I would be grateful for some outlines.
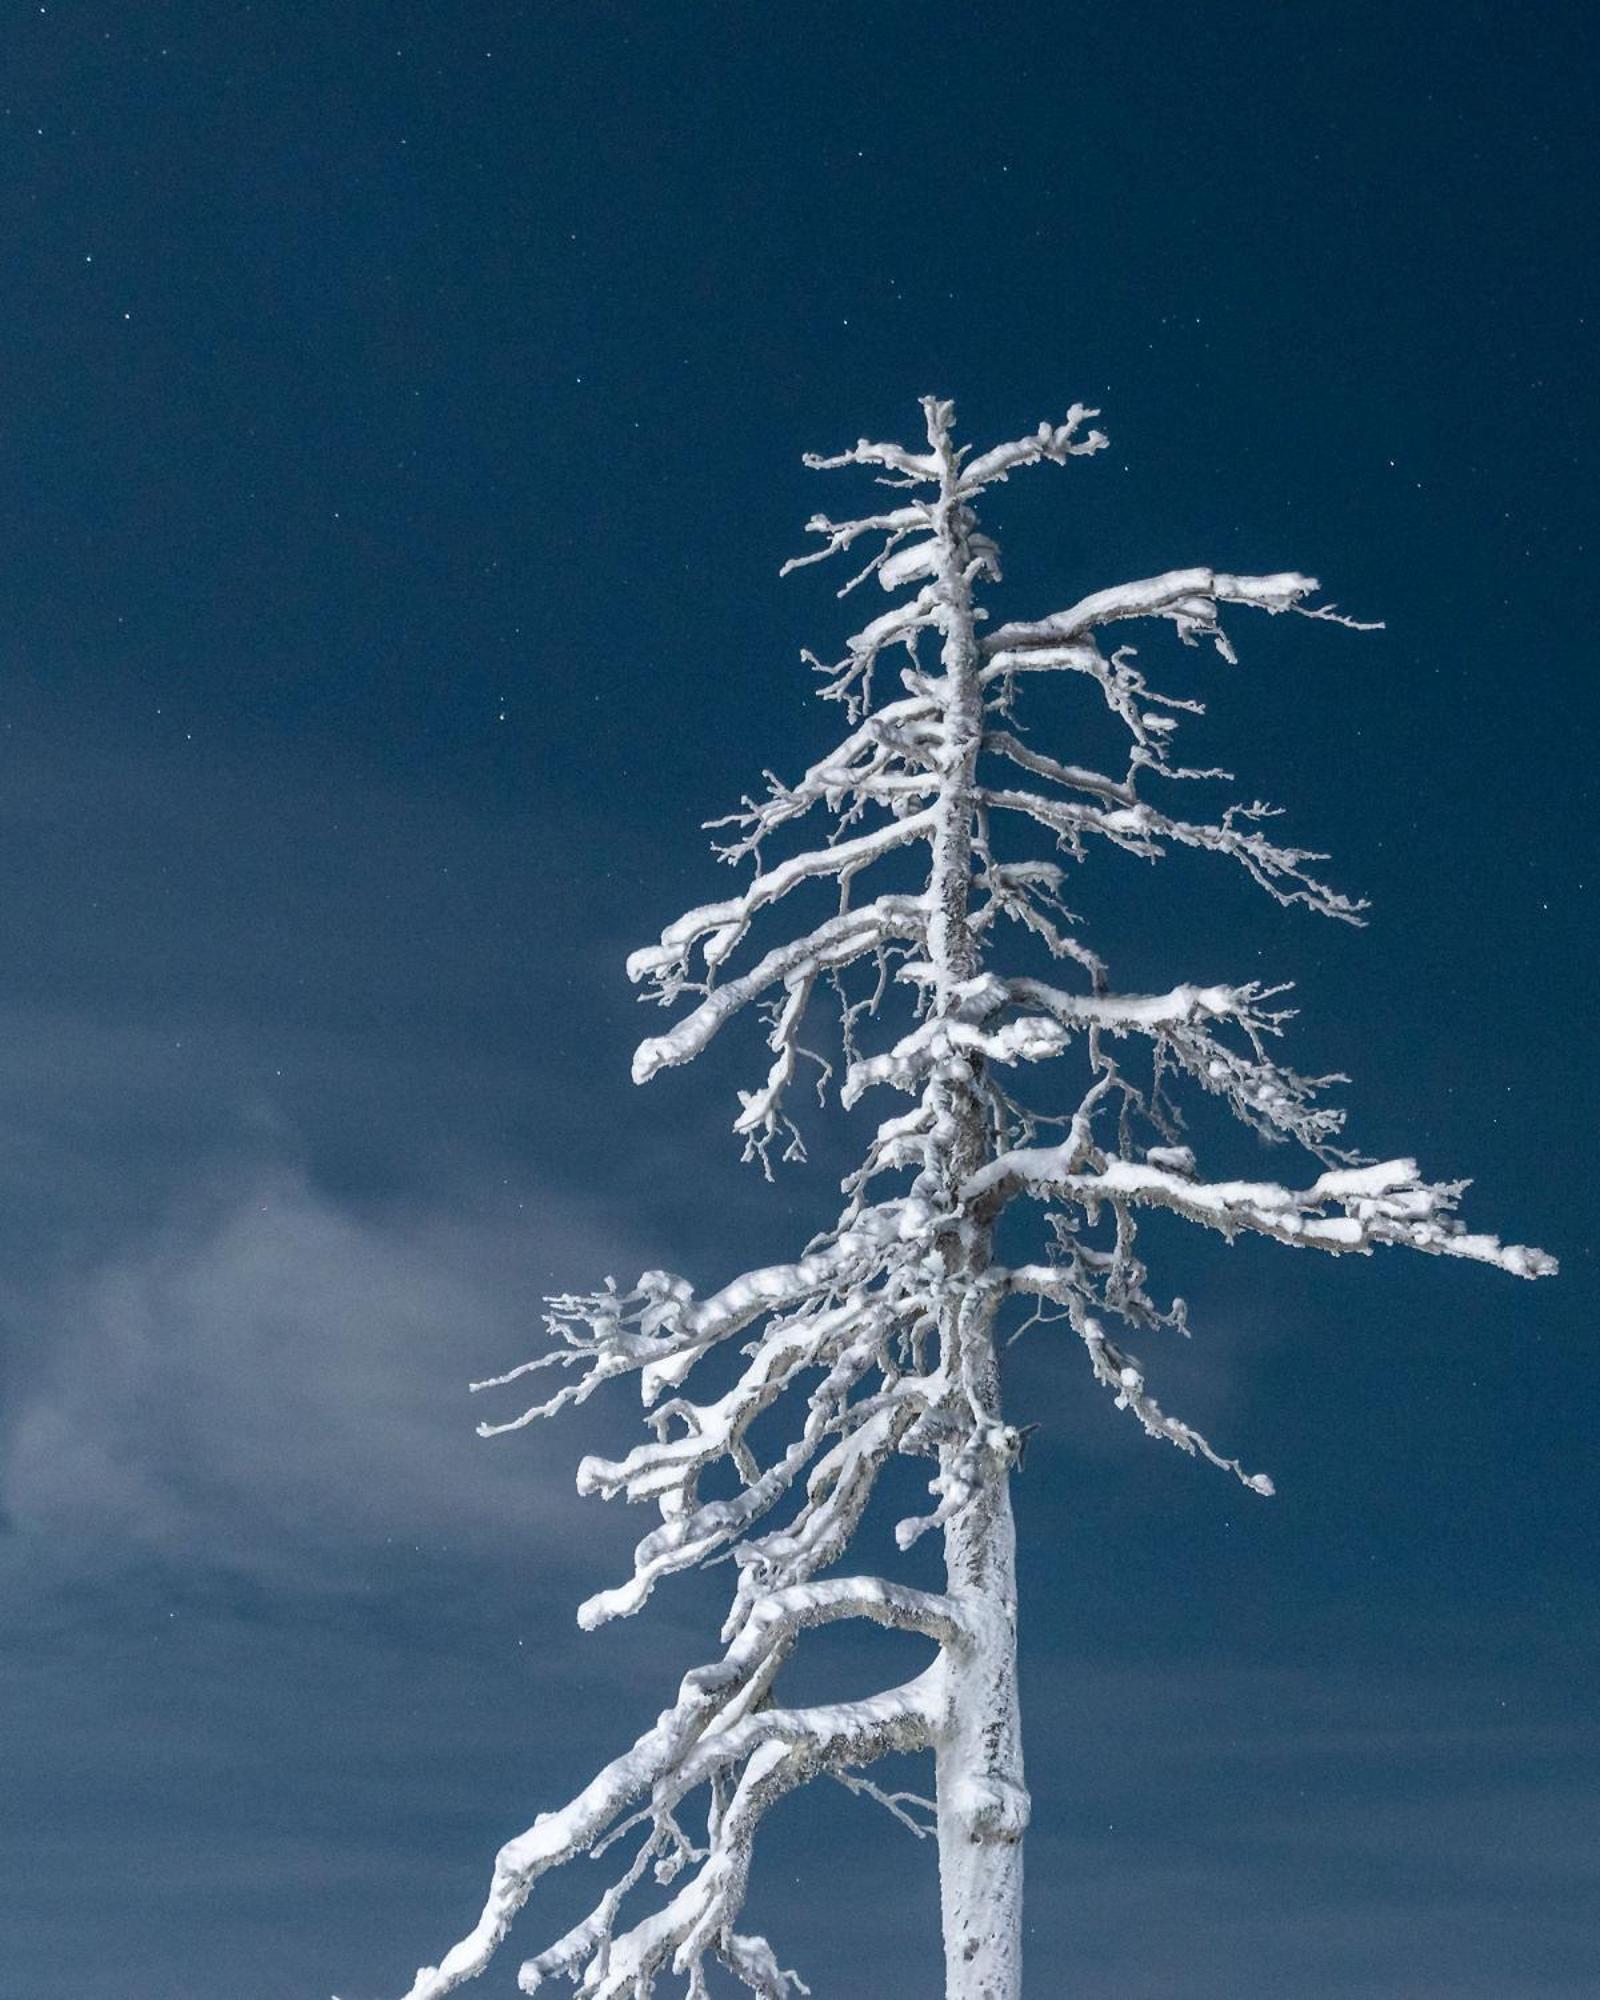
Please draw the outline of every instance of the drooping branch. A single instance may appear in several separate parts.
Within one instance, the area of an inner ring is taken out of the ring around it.
[[[632,982],[654,979],[661,988],[663,1000],[675,998],[686,980],[690,952],[699,943],[708,972],[714,972],[744,936],[753,918],[766,907],[781,900],[803,881],[827,876],[848,877],[878,858],[927,837],[933,825],[932,812],[922,811],[891,819],[874,830],[825,848],[796,855],[757,875],[741,895],[689,910],[663,931],[659,944],[631,953],[626,968]]]
[[[1117,1408],[1130,1411],[1148,1435],[1168,1441],[1190,1456],[1201,1456],[1220,1469],[1230,1472],[1249,1490],[1270,1498],[1275,1490],[1269,1475],[1247,1473],[1238,1460],[1222,1456],[1195,1427],[1164,1412],[1148,1390],[1142,1365],[1108,1337],[1088,1307],[1085,1288],[1071,1269],[1056,1265],[1020,1266],[1008,1274],[1011,1291],[1062,1304],[1069,1320],[1086,1347],[1096,1379],[1113,1392]]]
[[[872,1578],[841,1578],[771,1594],[754,1607],[720,1661],[687,1674],[674,1705],[559,1812],[547,1813],[500,1851],[480,1921],[436,1966],[420,1970],[405,2000],[438,2000],[486,1967],[540,1875],[600,1846],[635,1800],[646,1800],[645,1815],[659,1832],[696,1788],[717,1784],[731,1769],[745,1788],[743,1807],[714,1809],[699,1886],[687,1904],[674,1897],[665,1951],[652,1954],[652,1919],[619,1936],[615,1928],[619,1902],[606,1902],[543,1961],[530,1961],[537,1980],[557,1970],[592,1979],[588,1993],[645,1997],[650,1976],[697,1939],[676,1969],[686,1972],[713,1942],[711,1930],[730,1926],[739,1912],[754,1826],[782,1789],[763,1782],[788,1758],[792,1784],[811,1769],[848,1769],[897,1751],[925,1747],[936,1706],[939,1665],[901,1687],[863,1702],[796,1710],[762,1706],[762,1698],[801,1631],[846,1619],[862,1619],[934,1640],[941,1648],[964,1642],[958,1613],[948,1600]],[[699,1920],[715,1907],[719,1925],[701,1928]]]
[[[745,1133],[770,1123],[792,1074],[805,1005],[817,977],[841,971],[896,943],[923,944],[926,931],[926,911],[921,897],[881,895],[872,903],[834,917],[804,936],[773,948],[748,972],[713,988],[697,1007],[664,1035],[648,1038],[635,1050],[633,1080],[642,1084],[664,1068],[688,1062],[700,1053],[729,1019],[780,985],[795,1002],[775,1023],[770,1041],[777,1058],[762,1094],[746,1097],[735,1129]]]
[[[1020,768],[1070,789],[1083,791],[1114,807],[1131,807],[1139,802],[1131,780],[1118,781],[1080,766],[1066,764],[1031,750],[1007,730],[985,732],[982,748],[986,753],[1002,756]]]
[[[1238,863],[1258,886],[1282,905],[1303,904],[1319,914],[1358,924],[1366,903],[1345,897],[1310,874],[1305,864],[1328,858],[1319,852],[1274,844],[1253,825],[1275,811],[1259,802],[1228,808],[1218,823],[1200,823],[1176,819],[1144,803],[1108,810],[1079,802],[1050,798],[1028,790],[985,788],[980,795],[987,808],[1027,817],[1055,834],[1058,845],[1082,858],[1084,836],[1093,836],[1146,860],[1162,859],[1165,842],[1220,854]]]

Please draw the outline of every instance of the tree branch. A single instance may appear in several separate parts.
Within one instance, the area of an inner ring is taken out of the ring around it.
[[[1397,1244],[1424,1252],[1484,1262],[1524,1279],[1554,1274],[1558,1264],[1548,1253],[1524,1245],[1503,1245],[1492,1235],[1468,1233],[1452,1212],[1465,1183],[1422,1184],[1415,1161],[1403,1159],[1327,1171],[1307,1190],[1295,1192],[1273,1183],[1243,1182],[1202,1183],[1153,1164],[1108,1156],[1098,1172],[1077,1172],[1069,1148],[1019,1150],[1002,1154],[969,1179],[961,1191],[964,1202],[1023,1192],[1047,1200],[1071,1199],[1092,1213],[1100,1202],[1114,1199],[1167,1208],[1230,1238],[1242,1231],[1334,1253],[1368,1253],[1379,1244]]]

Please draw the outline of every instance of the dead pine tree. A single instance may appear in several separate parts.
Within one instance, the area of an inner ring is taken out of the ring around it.
[[[1481,1262],[1526,1279],[1555,1270],[1545,1253],[1467,1231],[1454,1213],[1462,1184],[1423,1181],[1412,1160],[1367,1161],[1337,1145],[1342,1114],[1271,1052],[1286,1017],[1258,982],[1121,994],[1067,911],[1066,873],[1100,844],[1151,860],[1185,847],[1233,861],[1274,900],[1352,922],[1360,910],[1310,872],[1322,857],[1277,842],[1258,802],[1186,819],[1171,802],[1185,781],[1226,779],[1175,761],[1177,724],[1201,704],[1151,686],[1122,633],[1139,620],[1162,620],[1232,660],[1225,612],[1292,613],[1348,625],[1298,572],[1249,577],[1192,567],[1097,591],[1038,621],[988,626],[978,598],[1000,570],[978,503],[1023,467],[1091,456],[1106,444],[1088,409],[978,455],[955,442],[953,404],[927,397],[922,444],[862,443],[814,468],[866,468],[893,497],[882,512],[808,523],[822,545],[799,561],[870,551],[861,573],[895,601],[857,633],[821,688],[849,722],[836,748],[791,784],[777,779],[728,821],[723,857],[752,871],[740,892],[687,912],[629,961],[629,976],[680,1016],[636,1051],[636,1081],[690,1061],[737,1015],[760,1009],[771,1064],[741,1100],[735,1130],[762,1164],[800,1144],[787,1107],[819,985],[839,995],[845,1106],[876,1090],[899,1094],[844,1186],[844,1210],[790,1262],[750,1271],[705,1294],[668,1272],[550,1301],[546,1350],[483,1388],[501,1389],[544,1368],[565,1375],[554,1395],[484,1433],[514,1430],[627,1375],[638,1378],[651,1435],[619,1459],[584,1459],[579,1490],[656,1507],[629,1579],[582,1605],[585,1628],[638,1611],[662,1578],[731,1554],[736,1579],[718,1656],[689,1673],[657,1721],[576,1796],[504,1845],[479,1922],[411,1987],[408,2000],[435,2000],[485,1969],[542,1873],[617,1843],[615,1870],[589,1916],[521,1966],[523,1991],[564,1974],[586,2000],[646,2000],[672,1975],[701,2000],[713,1961],[766,2000],[807,1990],[763,1938],[738,1929],[758,1827],[779,1798],[823,1774],[841,1778],[937,1834],[947,2000],[1019,2000],[1025,1788],[1016,1677],[1017,1614],[1010,1481],[1025,1435],[1002,1406],[996,1320],[1011,1299],[1070,1325],[1096,1378],[1145,1429],[1269,1494],[1273,1488],[1159,1406],[1125,1340],[1183,1322],[1152,1294],[1137,1235],[1146,1210],[1169,1210],[1210,1231],[1344,1254],[1390,1245]],[[867,1700],[786,1706],[782,1665],[812,1627],[860,1619],[918,1636],[933,1659],[913,1677]],[[883,1467],[899,1454],[927,1461],[932,1506],[895,1530],[902,1551],[931,1530],[944,1540],[942,1591],[841,1568]],[[1102,772],[1033,745],[1015,715],[1030,676],[1068,675],[1126,731],[1126,767]],[[1309,1156],[1298,1178],[1207,1180],[1183,1134],[1183,1092],[1210,1096],[1256,1133]],[[862,1774],[881,1757],[908,1751],[932,1756],[933,1799],[888,1792]],[[801,934],[771,939],[780,903],[819,881],[837,889],[830,913]],[[996,1228],[1017,1203],[1037,1217],[1030,1261],[1001,1262]],[[734,1343],[741,1366],[699,1401],[686,1386],[703,1357]],[[1026,1108],[1024,1077],[1044,1063],[1069,1076],[1052,1115]],[[769,1412],[788,1413],[787,1443],[754,1448],[751,1427]],[[701,1480],[731,1466],[734,1497],[704,1498]],[[812,846],[788,838],[809,816],[826,829]],[[1052,976],[1005,970],[1011,951]]]

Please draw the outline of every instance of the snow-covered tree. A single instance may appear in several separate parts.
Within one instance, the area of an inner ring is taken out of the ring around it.
[[[651,1435],[620,1458],[582,1461],[580,1491],[654,1505],[661,1520],[638,1544],[632,1576],[581,1606],[584,1628],[637,1612],[663,1578],[730,1554],[736,1567],[720,1654],[685,1677],[671,1706],[581,1792],[502,1848],[480,1921],[408,1995],[433,2000],[483,1971],[542,1873],[620,1843],[614,1876],[589,1915],[522,1965],[523,1991],[565,1974],[588,2000],[646,2000],[670,1974],[702,2000],[713,1960],[766,2000],[808,1989],[740,1919],[759,1825],[780,1797],[826,1773],[937,1832],[948,2000],[1017,2000],[1021,1979],[1022,1840],[1029,1816],[1016,1688],[1016,1605],[1010,1481],[1026,1436],[1002,1402],[996,1325],[1009,1300],[1070,1325],[1096,1378],[1145,1430],[1271,1494],[1272,1488],[1159,1405],[1125,1339],[1183,1323],[1183,1306],[1152,1294],[1138,1239],[1144,1212],[1165,1209],[1230,1239],[1244,1232],[1340,1255],[1392,1244],[1535,1277],[1555,1270],[1547,1254],[1467,1231],[1454,1213],[1462,1183],[1425,1182],[1410,1159],[1367,1162],[1336,1146],[1342,1115],[1271,1052],[1286,1017],[1258,982],[1121,994],[1065,906],[1066,870],[1100,843],[1146,859],[1186,846],[1236,862],[1274,900],[1352,922],[1360,910],[1310,872],[1323,857],[1278,842],[1258,801],[1186,818],[1171,796],[1186,781],[1226,779],[1176,761],[1177,725],[1201,703],[1153,687],[1122,634],[1137,620],[1161,620],[1232,660],[1225,610],[1291,613],[1348,625],[1298,572],[1248,577],[1191,567],[1097,591],[1044,618],[987,629],[978,594],[1000,574],[998,549],[978,520],[979,498],[1026,466],[1089,456],[1106,444],[1087,409],[976,456],[953,440],[954,406],[927,398],[925,444],[862,443],[814,468],[867,467],[893,497],[879,512],[808,523],[822,543],[799,563],[870,548],[863,570],[895,601],[858,631],[821,689],[849,720],[833,751],[725,821],[724,859],[753,870],[742,890],[680,916],[627,969],[662,1005],[692,1004],[633,1058],[638,1083],[695,1058],[736,1015],[759,1009],[771,1061],[734,1120],[748,1158],[799,1152],[789,1101],[818,987],[832,988],[841,1010],[845,1107],[882,1088],[901,1096],[843,1185],[844,1210],[791,1261],[747,1272],[706,1293],[666,1271],[550,1302],[548,1348],[484,1389],[552,1368],[566,1375],[555,1393],[485,1435],[550,1415],[619,1377],[637,1377]],[[916,1676],[869,1699],[789,1706],[779,1688],[783,1663],[813,1627],[859,1619],[918,1636],[932,1659]],[[906,1453],[929,1462],[931,1507],[896,1528],[902,1550],[931,1530],[943,1537],[943,1590],[839,1569],[886,1463]],[[1029,741],[1014,713],[1029,675],[1071,675],[1127,735],[1126,765],[1101,772]],[[1207,1179],[1183,1133],[1182,1093],[1206,1093],[1256,1133],[1310,1156],[1297,1178]],[[930,1753],[934,1799],[885,1790],[861,1774],[886,1754]],[[827,915],[774,940],[775,908],[812,884],[833,885]],[[1025,1104],[1023,1077],[1047,1062],[1072,1079],[1050,1114]],[[1011,1210],[1035,1216],[1033,1250],[1002,1262],[996,1235],[1022,1240]],[[689,1379],[718,1349],[735,1360],[697,1401]],[[813,844],[785,853],[786,836],[812,815],[825,829]]]

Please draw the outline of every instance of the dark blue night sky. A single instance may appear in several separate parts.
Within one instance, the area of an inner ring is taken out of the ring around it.
[[[834,1213],[848,1133],[768,1189],[726,1132],[751,1040],[636,1092],[627,1059],[643,1028],[621,961],[682,907],[727,890],[697,823],[830,740],[798,653],[856,628],[824,571],[777,580],[809,514],[859,493],[800,454],[914,431],[920,393],[951,394],[980,444],[1097,404],[1113,449],[1000,490],[1006,612],[1037,617],[1096,587],[1185,563],[1309,571],[1382,634],[1238,617],[1239,668],[1182,658],[1210,709],[1191,746],[1290,810],[1285,826],[1374,908],[1360,932],[1276,908],[1220,867],[1098,858],[1082,904],[1122,980],[1294,978],[1298,1066],[1345,1071],[1357,1143],[1474,1180],[1469,1219],[1563,1258],[1553,1284],[1402,1255],[1340,1262],[1150,1234],[1194,1308],[1195,1341],[1150,1355],[1165,1401],[1278,1481],[1271,1503],[1141,1437],[1050,1328],[1010,1352],[1012,1413],[1041,1423],[1019,1485],[1029,1777],[1029,1995],[1131,2000],[1575,2000],[1600,1992],[1593,1169],[1596,1131],[1594,15],[1580,7],[1170,5],[84,4],[12,7],[0,36],[0,200],[8,278],[0,342],[0,1393],[0,1995],[5,2000],[381,2000],[471,1922],[495,1847],[634,1736],[713,1639],[723,1582],[676,1582],[633,1623],[579,1635],[577,1599],[624,1574],[639,1520],[572,1495],[579,1453],[634,1441],[633,1398],[485,1445],[463,1384],[534,1351],[542,1294],[662,1262],[706,1282],[793,1249]],[[752,1910],[823,2000],[938,1990],[934,1857],[835,1786],[775,1818]],[[547,1943],[595,1872],[539,1895],[518,1936]],[[870,1649],[835,1646],[815,1685],[864,1678]],[[515,1953],[475,1990],[512,1992]]]

